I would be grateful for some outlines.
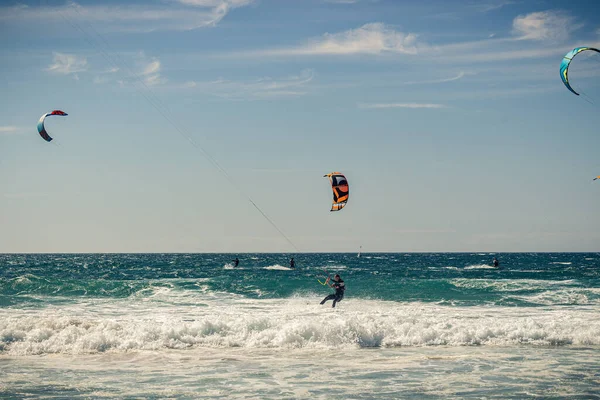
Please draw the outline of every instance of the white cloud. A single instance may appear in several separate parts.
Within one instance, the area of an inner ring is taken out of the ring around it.
[[[265,77],[251,81],[235,81],[220,79],[210,82],[188,82],[183,85],[184,88],[194,88],[224,98],[237,100],[248,99],[254,99],[280,97],[290,97],[303,95],[307,93],[307,86],[314,78],[314,70],[306,69],[300,72],[300,74],[276,79],[271,77]]]
[[[447,53],[446,51],[443,60],[447,62],[468,64],[479,63],[497,62],[515,60],[519,60],[545,58],[555,56],[560,56],[566,53],[568,48],[546,47],[534,49],[506,50],[500,50],[493,48],[482,51],[466,51],[461,55]]]
[[[194,6],[200,7],[204,7],[213,8],[225,5],[225,6],[235,8],[245,6],[253,3],[255,0],[176,0],[177,3]]]
[[[155,59],[152,59],[144,68],[142,72],[142,75],[152,75],[157,74],[160,70],[161,65],[159,60]]]
[[[358,28],[337,33],[326,33],[321,37],[310,40],[307,44],[293,47],[251,52],[251,54],[258,55],[336,55],[370,54],[370,55],[390,53],[397,54],[417,54],[418,48],[422,45],[417,42],[417,34],[398,32],[382,23],[369,23]]]
[[[148,86],[152,86],[163,83],[165,80],[161,76],[160,72],[161,68],[161,63],[157,58],[153,58],[149,60],[145,60],[145,56],[142,55],[143,59],[142,63],[144,64],[142,70],[140,74],[144,84]]]
[[[403,234],[420,234],[418,233],[427,234],[440,234],[453,233],[457,233],[457,231],[453,229],[405,229],[401,230],[393,230],[394,233]]]
[[[119,63],[119,67],[112,67],[100,72],[92,79],[95,84],[117,83],[122,87],[134,85],[154,86],[166,83],[167,79],[161,75],[162,67],[161,61],[156,57],[147,57],[144,52],[141,51],[136,53],[118,57]],[[119,74],[115,73],[122,72]]]
[[[447,108],[447,106],[442,104],[422,103],[368,103],[364,104],[359,104],[358,107],[364,109],[378,109],[401,108],[418,109],[422,108],[431,109],[436,109]]]
[[[539,45],[538,41],[554,41],[567,40],[572,32],[581,27],[569,14],[559,11],[543,11],[518,16],[513,20],[512,31],[512,36],[500,37],[496,34],[490,34],[488,38],[484,40],[451,43],[437,46],[433,45],[428,47],[427,51],[420,52],[419,59],[428,59],[465,66],[477,63],[507,62],[514,60],[527,60],[559,57],[565,54],[571,46],[577,45],[569,42],[564,46],[555,44],[543,46]]]
[[[450,82],[462,79],[463,77],[467,75],[471,75],[471,73],[466,73],[462,71],[456,75],[456,76],[448,78],[437,79],[433,80],[413,81],[404,82],[402,83],[406,85],[421,84],[430,84],[443,83]]]
[[[551,11],[536,12],[525,15],[517,16],[513,21],[513,33],[521,40],[553,40],[558,41],[568,39],[572,31],[579,29],[583,25],[575,23],[573,17],[563,12],[549,10]]]
[[[92,81],[96,84],[100,84],[107,83],[113,81],[113,78],[110,78],[110,75],[114,74],[120,71],[120,68],[116,67],[112,67],[98,73],[101,75],[95,76]]]
[[[0,126],[0,135],[5,134],[17,134],[19,130],[17,127],[13,126]]]
[[[24,5],[9,7],[0,7],[0,21],[11,21],[22,22],[39,21],[39,23],[57,23],[64,24],[66,20],[73,23],[98,23],[95,27],[102,31],[147,32],[159,30],[188,30],[217,25],[232,9],[252,4],[255,0],[174,0],[169,2],[157,1],[153,3],[135,4],[126,3],[111,5],[89,5],[83,6],[74,2],[59,6],[30,7]]]
[[[535,41],[524,40],[523,37],[494,37],[489,39],[466,42],[461,42],[446,44],[438,46],[430,46],[427,52],[423,52],[419,55],[419,59],[426,60],[430,59],[439,62],[452,63],[456,65],[462,65],[466,68],[470,67],[473,63],[484,63],[499,62],[517,60],[526,60],[550,58],[564,55],[567,51],[576,46],[576,43],[568,43],[564,45],[551,45],[541,46]]]
[[[327,3],[340,4],[354,4],[359,2],[361,0],[323,0]]]
[[[471,8],[472,7],[475,11],[485,13],[497,10],[502,8],[508,5],[512,5],[517,3],[515,1],[507,0],[500,0],[498,1],[480,1],[472,4]]]
[[[54,62],[47,69],[47,71],[66,75],[75,74],[75,78],[78,79],[77,73],[86,71],[88,68],[88,63],[86,58],[72,54],[69,54],[54,52]]]

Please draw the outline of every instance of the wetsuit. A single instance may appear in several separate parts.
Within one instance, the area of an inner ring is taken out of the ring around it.
[[[498,267],[499,263],[498,260],[494,259],[493,264],[494,267]]]
[[[290,268],[295,269],[295,262],[292,258],[292,260],[290,260]]]
[[[331,285],[335,289],[335,293],[329,295],[321,301],[321,305],[325,303],[325,302],[329,300],[333,300],[332,308],[333,307],[335,307],[336,303],[341,301],[342,300],[344,296],[345,286],[344,282],[341,278],[340,280],[336,281]]]
[[[234,267],[237,267],[239,265],[239,261],[236,257],[236,259],[232,261],[234,261]]]

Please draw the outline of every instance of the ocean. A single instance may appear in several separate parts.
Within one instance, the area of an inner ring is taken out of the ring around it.
[[[0,398],[226,399],[231,398],[266,399],[387,399],[510,398],[579,399],[600,398],[600,253],[366,253],[266,254],[0,254]],[[340,274],[347,287],[345,298],[334,308],[318,303],[333,290],[320,284],[328,274]],[[287,268],[291,255],[296,259],[296,270]],[[491,266],[493,257],[499,258],[499,269]],[[236,256],[241,261],[237,268],[231,264]]]

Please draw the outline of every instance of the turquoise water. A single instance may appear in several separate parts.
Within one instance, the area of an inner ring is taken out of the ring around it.
[[[499,268],[493,268],[490,263],[495,255],[479,253],[417,254],[380,254],[304,254],[295,257],[298,265],[295,271],[288,270],[289,256],[284,254],[239,254],[240,266],[234,269],[230,263],[235,256],[230,254],[114,254],[0,255],[0,306],[20,306],[51,303],[58,300],[88,298],[127,298],[164,285],[179,291],[198,291],[197,280],[203,279],[203,290],[226,293],[257,299],[287,298],[320,290],[315,279],[326,277],[325,271],[341,274],[349,289],[346,295],[359,299],[372,299],[405,302],[417,301],[466,305],[510,305],[527,307],[554,304],[567,304],[595,303],[600,297],[593,289],[600,287],[600,255],[596,253],[537,253],[497,255],[501,262]]]
[[[226,398],[230,397],[271,398],[327,398],[333,386],[343,398],[457,398],[531,397],[558,398],[595,396],[600,383],[600,253],[463,253],[325,254],[295,254],[297,269],[288,269],[290,254],[0,254],[0,375],[0,397],[183,398]],[[347,284],[346,296],[335,309],[318,302],[332,291],[317,282],[328,274],[339,273]],[[491,267],[493,257],[499,258],[500,268]],[[234,269],[231,262],[237,255],[241,264]]]

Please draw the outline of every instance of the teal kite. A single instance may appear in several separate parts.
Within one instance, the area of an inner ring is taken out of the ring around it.
[[[571,86],[569,82],[568,75],[568,69],[571,62],[574,57],[578,54],[584,51],[589,50],[594,51],[600,53],[600,50],[590,47],[579,47],[574,49],[568,53],[563,57],[560,68],[560,72],[561,78],[564,84],[567,88],[569,90],[576,95],[579,95]]]
[[[51,138],[45,128],[44,123],[46,117],[51,116],[67,116],[68,114],[63,111],[59,110],[54,110],[52,111],[41,116],[41,117],[38,122],[37,128],[38,132],[42,138],[48,142],[52,141],[53,140],[52,136]]]

